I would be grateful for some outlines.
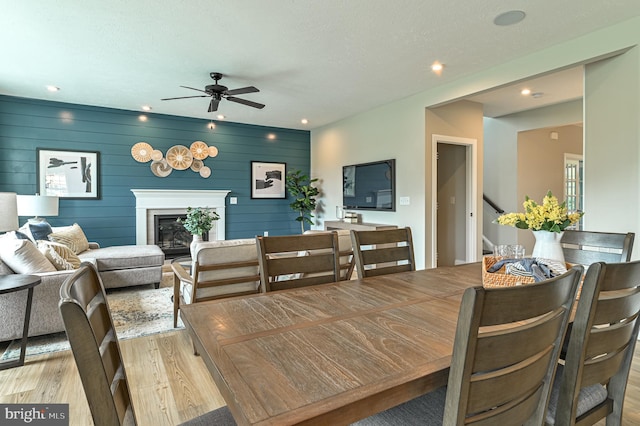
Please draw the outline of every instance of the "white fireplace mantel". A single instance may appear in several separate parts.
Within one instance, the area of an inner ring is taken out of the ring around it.
[[[141,245],[149,244],[149,221],[154,219],[149,217],[151,211],[162,213],[163,210],[182,210],[188,207],[205,207],[210,208],[218,214],[220,219],[216,221],[214,228],[215,235],[210,235],[210,239],[221,240],[225,240],[225,224],[226,206],[225,201],[226,197],[230,191],[226,190],[177,190],[155,189],[131,189],[136,198],[136,244]]]

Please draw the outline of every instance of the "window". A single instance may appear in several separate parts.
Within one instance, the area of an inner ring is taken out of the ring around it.
[[[567,205],[568,212],[583,211],[583,155],[565,153],[564,158],[564,178],[565,198]],[[582,217],[578,223],[568,228],[569,229],[583,230],[583,221]]]

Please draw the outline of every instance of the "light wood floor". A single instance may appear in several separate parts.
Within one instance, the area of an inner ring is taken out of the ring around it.
[[[221,406],[225,404],[200,357],[193,355],[191,342],[186,332],[183,330],[120,341],[124,361],[131,388],[136,417],[140,426],[151,425],[156,426],[175,425]],[[84,426],[93,424],[86,399],[73,357],[70,350],[28,358],[24,366],[0,372],[0,403],[69,403],[70,425]]]
[[[200,357],[193,355],[191,342],[186,332],[182,330],[121,341],[126,370],[130,381],[139,426],[151,425],[156,426],[175,425],[221,406],[224,402]],[[70,403],[70,426],[84,426],[93,424],[74,360],[70,350],[45,355],[29,357],[24,367],[0,371],[0,403]],[[623,425],[628,426],[640,425],[640,345],[636,350],[626,394]],[[605,422],[601,421],[597,424],[604,426]]]

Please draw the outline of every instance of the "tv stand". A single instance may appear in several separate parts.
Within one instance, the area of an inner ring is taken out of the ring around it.
[[[382,224],[368,223],[353,223],[337,220],[335,221],[325,221],[324,226],[325,230],[335,230],[342,229],[349,230],[366,231],[373,230],[394,229],[398,227],[395,225]]]

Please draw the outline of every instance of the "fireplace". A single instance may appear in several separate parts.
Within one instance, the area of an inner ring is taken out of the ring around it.
[[[213,227],[206,238],[210,241],[225,239],[226,208],[225,204],[226,196],[231,191],[223,190],[168,190],[146,189],[131,189],[136,198],[136,245],[156,244],[156,235],[155,216],[171,216],[175,218],[186,214],[187,207],[205,207],[215,211],[221,218],[215,222]]]
[[[184,220],[187,215],[179,214],[169,214],[165,215],[154,215],[154,244],[160,247],[165,254],[166,258],[170,259],[181,256],[189,255],[190,251],[190,244],[192,240],[192,235],[184,227],[182,223],[178,222],[178,219]],[[208,234],[204,234],[202,239],[208,242]]]

